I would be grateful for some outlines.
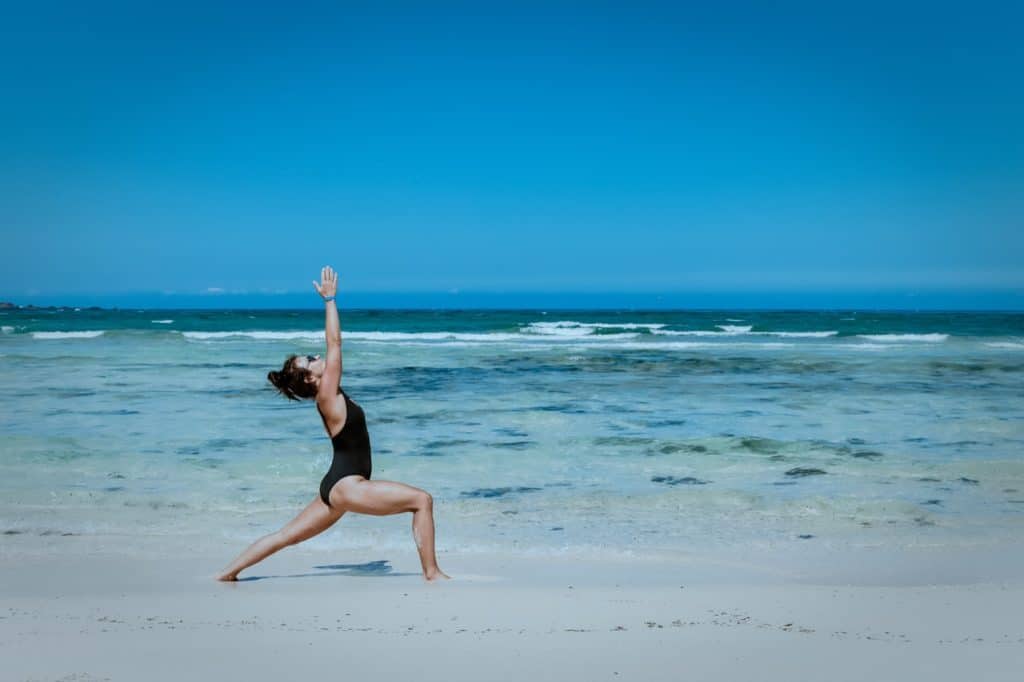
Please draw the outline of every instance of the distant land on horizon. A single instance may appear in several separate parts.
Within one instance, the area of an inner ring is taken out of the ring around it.
[[[831,310],[1024,311],[1024,290],[931,291],[911,292],[874,291],[821,292],[753,291],[715,292],[544,292],[530,291],[342,292],[337,299],[342,309],[485,309],[644,310],[686,309],[703,310]],[[134,292],[115,294],[40,294],[24,296],[0,295],[0,310],[63,308],[100,309],[314,309],[321,305],[313,292],[260,293],[236,292],[166,294],[158,292]]]

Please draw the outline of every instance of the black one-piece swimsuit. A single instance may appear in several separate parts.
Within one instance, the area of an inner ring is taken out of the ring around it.
[[[325,504],[330,507],[329,494],[335,483],[346,476],[359,475],[370,480],[372,467],[371,458],[371,449],[364,411],[341,390],[346,403],[347,415],[343,429],[331,438],[334,450],[332,465],[321,481],[320,488],[320,495]],[[325,428],[327,424],[324,418]]]

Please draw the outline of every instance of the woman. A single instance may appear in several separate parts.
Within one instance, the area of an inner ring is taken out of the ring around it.
[[[431,495],[424,491],[401,483],[386,481],[371,481],[370,443],[363,409],[340,388],[342,365],[340,325],[336,303],[337,275],[329,266],[322,269],[320,283],[312,283],[326,303],[326,359],[319,356],[289,357],[279,372],[269,371],[268,378],[281,393],[291,400],[313,398],[334,446],[333,464],[321,482],[319,495],[294,519],[280,530],[257,540],[216,577],[222,581],[235,581],[239,572],[285,547],[299,543],[328,529],[347,512],[381,515],[411,512],[413,533],[425,580],[432,581],[449,578],[438,567],[434,547],[434,527]]]

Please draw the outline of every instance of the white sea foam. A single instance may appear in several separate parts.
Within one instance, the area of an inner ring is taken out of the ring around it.
[[[606,323],[602,322],[594,323],[587,323],[575,321],[558,321],[556,322],[541,322],[531,323],[528,327],[546,328],[547,327],[570,327],[597,328],[613,328],[630,329],[653,328],[661,328],[666,325],[663,323]]]
[[[350,332],[344,333],[351,339],[374,341],[471,341],[486,342],[523,340],[522,335],[511,333],[474,333],[452,332],[372,332]]]
[[[676,351],[692,349],[760,349],[789,348],[797,347],[795,343],[762,341],[657,341],[637,340],[638,334],[602,336],[580,338],[570,338],[550,337],[533,339],[521,337],[506,338],[503,348],[514,350],[542,350],[546,348],[562,347],[572,350],[596,349],[605,348],[627,350],[669,350]],[[493,341],[469,341],[453,339],[427,341],[410,338],[391,340],[390,343],[399,346],[446,347],[478,347],[490,345]],[[883,349],[896,346],[878,346]]]
[[[662,341],[658,342],[644,341],[625,342],[617,341],[592,341],[571,346],[572,350],[599,348],[603,347],[628,350],[661,350],[680,351],[702,349],[767,349],[790,348],[795,347],[794,343],[776,342],[756,342],[752,341],[720,342],[678,341]]]
[[[888,334],[858,335],[858,338],[866,339],[870,341],[881,342],[918,342],[937,343],[946,341],[950,335],[942,333],[929,333],[925,334]]]
[[[779,331],[761,332],[752,332],[758,334],[788,338],[826,338],[838,335],[838,331],[818,331],[796,332]]]
[[[744,335],[757,336],[772,336],[784,338],[825,338],[837,335],[839,331],[812,331],[800,332],[778,331],[751,331],[752,327],[748,326],[732,326],[726,325],[718,327],[724,331],[698,330],[686,330],[682,331],[672,330],[652,330],[652,333],[657,335],[707,337],[727,337]]]
[[[651,330],[656,334],[671,336],[702,337],[709,340],[704,342],[672,341],[637,341],[639,333],[622,333],[611,335],[593,335],[587,334],[572,335],[552,334],[533,335],[520,333],[405,332],[353,331],[343,333],[343,339],[411,345],[446,346],[473,346],[497,343],[515,343],[525,348],[578,343],[583,348],[611,347],[627,349],[655,349],[684,350],[688,348],[770,348],[791,347],[793,344],[752,341],[744,342],[709,342],[713,339],[734,338],[745,334],[717,331],[687,331]],[[200,341],[247,339],[266,341],[305,341],[313,343],[323,342],[324,336],[322,331],[221,331],[217,332],[186,331],[180,332],[186,339]],[[769,336],[781,338],[822,338],[835,335],[837,332],[750,332],[746,336]]]
[[[727,335],[727,332],[704,330],[687,330],[683,331],[673,330],[652,330],[652,334],[671,336],[683,336],[706,337],[719,337]]]
[[[397,340],[387,342],[392,345],[404,347],[420,347],[439,348],[462,347],[478,347],[487,345],[487,342],[478,342],[451,340],[447,341],[428,341],[406,340]]]
[[[4,326],[0,326],[0,332],[7,334],[13,333],[15,328],[12,326],[6,325],[2,325]]]
[[[1024,350],[1024,343],[1016,342],[991,342],[983,344],[988,347],[1009,350]]]
[[[633,330],[642,329],[649,329],[654,332],[665,326],[664,324],[650,323],[588,323],[566,320],[551,322],[534,322],[520,328],[520,332],[524,334],[571,339],[577,339],[590,336],[596,336],[595,331],[599,329]],[[618,338],[632,338],[635,334],[621,333],[614,335]]]
[[[702,330],[682,331],[652,329],[652,333],[667,336],[697,337],[699,341],[667,339],[663,341],[641,340],[639,333],[624,330],[654,325],[616,325],[624,331],[614,334],[592,334],[594,327],[576,328],[568,327],[561,323],[551,323],[561,332],[540,334],[499,332],[485,333],[459,332],[411,332],[343,331],[343,338],[348,340],[404,346],[447,347],[476,347],[499,344],[506,348],[527,350],[577,344],[579,348],[617,348],[625,350],[659,350],[682,351],[690,349],[736,348],[757,349],[789,348],[793,344],[755,341],[754,337],[795,338],[824,338],[836,335],[834,331],[812,332],[735,332]],[[190,341],[211,342],[249,339],[259,341],[286,341],[314,344],[323,344],[324,336],[322,331],[300,331],[238,330],[234,331],[191,331],[177,332]],[[745,337],[752,340],[744,342],[733,341]]]
[[[887,343],[857,343],[853,344],[841,344],[839,347],[846,349],[858,351],[883,351],[897,349],[905,347],[901,344]]]
[[[532,323],[520,328],[520,332],[465,332],[443,331],[418,332],[376,331],[342,331],[343,339],[385,343],[391,342],[449,344],[455,342],[467,342],[483,344],[509,342],[538,343],[584,342],[593,343],[600,341],[604,345],[613,345],[638,338],[639,334],[636,330],[648,329],[654,335],[665,337],[692,337],[706,339],[723,339],[741,337],[771,337],[787,339],[823,339],[838,336],[838,330],[810,331],[752,331],[752,326],[721,325],[718,330],[665,330],[663,324],[619,323],[585,323],[570,321]],[[178,331],[188,340],[206,341],[241,339],[251,339],[263,341],[299,341],[318,343],[324,341],[323,331],[304,331],[235,330],[231,331]],[[887,335],[861,335],[864,340],[886,343],[894,343],[907,341],[942,342],[949,336],[944,334],[891,334]],[[594,334],[601,327],[622,330],[612,334]],[[684,347],[675,341],[675,348]],[[647,347],[655,348],[654,344],[648,343]],[[752,343],[752,347],[766,344]]]
[[[95,338],[103,335],[106,331],[102,330],[94,330],[92,331],[53,331],[49,332],[41,331],[32,333],[33,338],[38,339],[50,340],[69,339]]]
[[[174,322],[174,320],[172,319],[164,319],[160,320],[151,320],[151,323],[158,324],[170,324]]]
[[[185,331],[180,333],[187,339],[203,341],[236,338],[247,338],[259,340],[297,340],[320,341],[324,340],[324,332],[320,331],[224,331],[217,332]]]
[[[638,333],[623,333],[612,335],[567,336],[532,336],[523,334],[499,333],[474,334],[470,333],[445,333],[438,337],[432,337],[433,333],[409,334],[404,337],[394,336],[390,333],[376,332],[351,332],[348,337],[367,340],[388,341],[422,340],[426,338],[434,338],[438,341],[444,342],[451,341],[471,341],[483,343],[506,342],[516,342],[529,345],[545,345],[577,341],[590,343],[604,340],[614,344],[626,339],[632,339],[638,337]]]
[[[385,342],[434,342],[457,341],[496,342],[502,341],[523,340],[523,335],[510,333],[472,333],[450,332],[390,332],[368,331],[342,331],[343,339]],[[186,331],[181,333],[185,338],[204,341],[237,338],[274,341],[285,340],[297,340],[315,342],[321,342],[325,339],[323,331],[228,331],[214,332]]]
[[[343,339],[379,342],[471,342],[490,343],[516,341],[520,342],[543,341],[577,340],[582,338],[623,339],[635,338],[638,333],[625,331],[611,335],[593,335],[594,329],[608,327],[624,330],[646,328],[655,328],[665,326],[660,324],[614,324],[560,323],[535,323],[524,328],[519,333],[499,332],[483,333],[442,331],[420,332],[342,331]],[[184,331],[180,333],[188,340],[206,341],[247,338],[268,341],[295,340],[315,342],[324,340],[323,331],[289,331],[238,330],[234,331]]]

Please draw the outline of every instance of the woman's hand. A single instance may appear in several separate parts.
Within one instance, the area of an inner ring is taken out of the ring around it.
[[[325,266],[321,272],[321,279],[320,284],[313,280],[313,285],[319,294],[324,298],[335,296],[337,291],[337,274],[330,266]]]

